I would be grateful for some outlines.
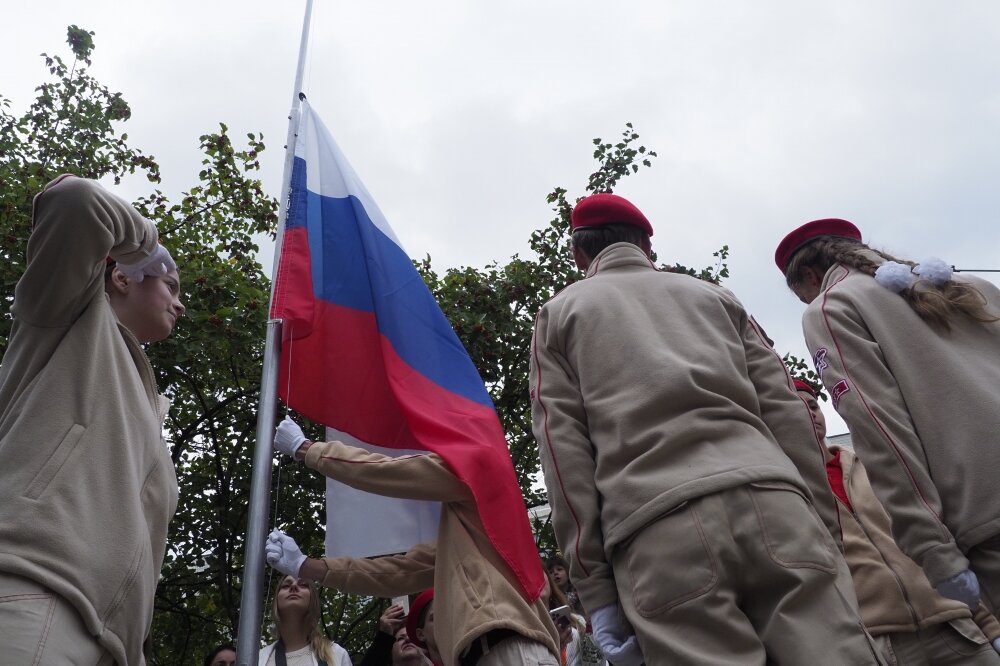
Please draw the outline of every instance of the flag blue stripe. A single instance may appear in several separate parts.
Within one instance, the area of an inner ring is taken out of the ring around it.
[[[399,357],[417,372],[450,392],[493,409],[493,404],[475,367],[457,336],[409,258],[399,246],[372,223],[360,200],[353,196],[338,198],[322,196],[304,189],[306,162],[296,157],[293,169],[293,189],[289,206],[288,227],[306,226],[309,241],[314,294],[317,298],[345,307],[374,313],[378,330],[391,344]],[[299,180],[295,178],[296,172],[303,174]]]

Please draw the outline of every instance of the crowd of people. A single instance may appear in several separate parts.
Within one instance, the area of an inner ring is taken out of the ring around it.
[[[524,589],[490,538],[470,489],[436,453],[390,457],[335,441],[314,442],[288,417],[275,430],[274,449],[331,479],[372,493],[441,503],[437,538],[400,554],[374,558],[308,557],[288,533],[275,529],[267,539],[265,561],[282,574],[272,598],[273,642],[260,650],[259,666],[350,666],[352,658],[326,635],[320,620],[320,586],[358,595],[409,599],[384,611],[361,666],[784,664],[999,665],[1000,656],[1000,493],[992,439],[1000,428],[1000,289],[985,280],[957,275],[943,260],[905,261],[870,247],[849,221],[823,218],[796,228],[778,243],[774,259],[789,289],[806,304],[802,327],[820,385],[792,377],[764,330],[727,288],[657,268],[651,261],[653,226],[637,206],[619,196],[600,192],[578,202],[571,215],[572,258],[586,277],[554,295],[537,314],[530,352],[530,410],[561,555],[534,562],[547,578],[539,592]],[[142,345],[167,338],[184,312],[178,269],[151,222],[93,181],[64,175],[35,198],[25,271],[15,290],[12,331],[0,370],[0,631],[5,663],[144,664],[156,586],[178,487],[161,427],[170,403],[159,393]],[[853,448],[830,445],[819,403],[824,391],[849,427]],[[235,665],[236,649],[227,643],[204,657],[205,666]]]

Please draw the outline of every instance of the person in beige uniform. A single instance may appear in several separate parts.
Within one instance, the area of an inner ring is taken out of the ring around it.
[[[850,665],[881,663],[862,626],[847,567],[830,533],[838,533],[834,501],[826,489],[822,443],[814,432],[807,407],[794,391],[790,375],[762,331],[729,290],[688,276],[658,271],[650,260],[652,226],[635,205],[613,194],[595,194],[578,203],[572,214],[573,255],[586,278],[562,290],[539,310],[533,335],[530,382],[534,433],[538,442],[555,532],[583,606],[590,614],[595,639],[614,666],[677,664],[747,665],[764,663]]]
[[[307,466],[331,478],[364,491],[394,497],[442,502],[437,542],[418,545],[402,555],[365,559],[343,557],[319,559],[306,558],[291,537],[276,529],[268,539],[266,557],[269,564],[284,573],[309,579],[344,592],[371,596],[392,597],[415,593],[434,586],[435,640],[445,666],[518,663],[557,666],[560,639],[545,602],[540,598],[528,603],[518,590],[512,574],[486,534],[471,491],[436,454],[389,457],[337,442],[314,442],[307,440],[299,427],[287,417],[277,428],[275,449],[304,461]]]
[[[981,588],[986,605],[996,614],[1000,605],[1000,467],[996,453],[1000,421],[1000,288],[976,277],[956,276],[942,260],[926,260],[920,263],[897,260],[862,243],[860,231],[848,221],[831,218],[808,223],[790,233],[777,247],[775,261],[793,292],[808,305],[803,317],[804,333],[814,364],[838,411],[850,428],[853,444],[866,467],[874,489],[891,520],[893,536],[903,552],[920,565],[932,585],[944,596],[977,606]]]
[[[832,492],[836,498],[843,537],[844,554],[851,572],[863,620],[889,664],[911,666],[1000,666],[1000,624],[981,602],[974,615],[965,604],[941,596],[931,586],[920,567],[900,551],[891,535],[889,519],[870,486],[865,469],[851,450],[828,444],[827,472]],[[826,438],[826,421],[818,402],[818,394],[814,386],[796,378],[795,387],[811,408],[818,437]]]
[[[26,268],[15,289],[12,330],[0,369],[0,661],[6,666],[37,664],[145,664],[143,646],[152,622],[154,595],[164,555],[168,525],[176,506],[178,492],[174,468],[161,432],[169,401],[158,393],[153,371],[141,345],[167,338],[184,309],[179,296],[179,274],[167,250],[158,244],[157,228],[130,205],[92,181],[67,175],[57,178],[35,197]]]

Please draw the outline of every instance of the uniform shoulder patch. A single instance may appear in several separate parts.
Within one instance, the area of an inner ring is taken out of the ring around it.
[[[820,347],[815,353],[813,358],[814,368],[820,379],[822,381],[825,369],[826,370],[829,365],[826,359],[828,351],[826,347]]]
[[[841,379],[837,384],[833,386],[830,392],[832,403],[835,409],[839,409],[839,404],[841,397],[849,391],[850,387],[845,379]]]

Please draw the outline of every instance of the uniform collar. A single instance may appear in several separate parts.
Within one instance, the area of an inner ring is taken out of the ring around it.
[[[626,267],[637,267],[656,270],[652,262],[640,248],[632,243],[622,242],[610,245],[599,253],[591,263],[586,274],[588,278],[602,271]]]

